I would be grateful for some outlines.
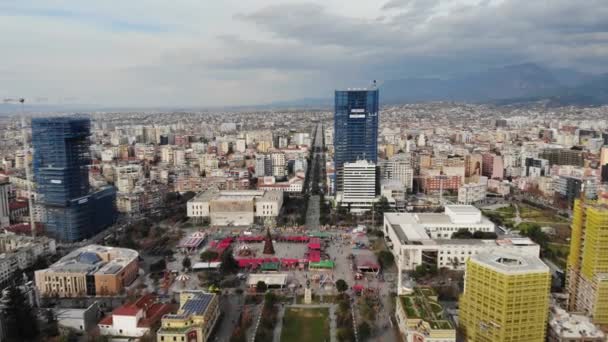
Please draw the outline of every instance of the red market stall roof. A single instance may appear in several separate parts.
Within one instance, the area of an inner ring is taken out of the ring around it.
[[[277,239],[280,241],[291,242],[304,243],[309,241],[311,239],[307,236],[281,236]]]
[[[321,258],[320,253],[321,252],[317,250],[313,250],[308,252],[308,258],[309,262],[320,262]]]
[[[309,249],[313,250],[317,250],[321,249],[321,242],[319,238],[312,238],[309,240],[308,247]]]
[[[311,250],[319,250],[321,249],[321,245],[318,243],[308,243],[308,248]]]
[[[299,259],[291,259],[285,258],[280,260],[283,266],[290,266],[295,265],[299,263]]]
[[[263,242],[265,238],[266,237],[260,236],[242,236],[238,237],[238,239],[239,242]]]
[[[257,267],[263,264],[264,263],[279,263],[281,259],[277,258],[239,258],[241,259],[237,259],[237,264],[238,262],[239,267],[243,268],[253,266]]]
[[[375,272],[379,271],[380,267],[376,257],[371,252],[370,254],[358,255],[355,256],[355,262],[356,268],[360,271],[371,271]]]

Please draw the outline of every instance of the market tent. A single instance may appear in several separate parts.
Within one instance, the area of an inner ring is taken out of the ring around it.
[[[310,238],[311,237],[322,238],[324,239],[332,237],[330,233],[317,231],[309,233]]]
[[[293,259],[283,258],[285,259],[281,259],[281,264],[284,266],[290,266],[298,264],[299,260],[300,259]]]
[[[238,239],[238,241],[243,242],[253,243],[254,242],[263,242],[265,238],[264,236],[240,236]]]
[[[322,260],[324,261],[317,262],[313,262],[309,263],[309,268],[314,268],[329,269],[333,269],[335,266],[334,262],[330,260]]]
[[[319,262],[321,259],[320,255],[320,251],[316,250],[312,250],[308,252],[308,261],[311,262]]]
[[[277,262],[264,262],[261,266],[261,271],[278,271],[279,269],[279,263]]]
[[[311,250],[320,250],[321,248],[321,247],[320,243],[314,243],[310,242],[312,243],[308,243],[308,248]]]

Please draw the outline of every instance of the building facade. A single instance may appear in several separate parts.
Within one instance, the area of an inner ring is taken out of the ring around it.
[[[438,297],[431,288],[414,288],[411,294],[396,297],[396,311],[395,316],[400,332],[407,342],[456,342],[456,331],[453,325],[446,317],[444,310],[439,303]],[[429,307],[431,310],[424,309]]]
[[[217,295],[200,291],[184,291],[180,293],[180,306],[176,314],[167,314],[162,317],[161,327],[157,332],[157,342],[171,342],[176,341],[199,342],[205,342],[209,341],[209,337],[215,326],[220,315],[219,300]]]
[[[570,251],[567,266],[567,287],[569,295],[569,311],[584,313],[590,316],[595,324],[608,326],[608,259],[607,255],[608,251],[608,202],[604,199],[597,201],[585,201],[577,199],[574,204],[571,231]]]
[[[139,269],[138,263],[140,255],[134,250],[96,245],[89,245],[73,251],[62,258],[48,268],[35,271],[35,284],[41,297],[49,297],[53,296],[62,297],[111,296],[119,294],[137,278]]]
[[[44,208],[43,220],[48,234],[59,240],[68,241],[75,241],[90,237],[102,230],[114,222],[116,213],[115,206],[116,193],[113,187],[107,187],[92,194],[89,183],[88,168],[91,162],[89,148],[90,120],[85,118],[59,117],[32,119],[32,141],[34,149],[33,166],[35,179],[40,202]]]
[[[335,95],[334,134],[334,156],[336,175],[337,178],[336,183],[337,191],[342,191],[342,183],[343,167],[346,162],[355,162],[361,159],[376,164],[378,151],[379,93],[378,89],[353,89],[351,90],[336,90]]]
[[[467,262],[465,276],[465,287],[459,301],[459,323],[465,337],[465,341],[491,341],[495,342],[512,341],[544,342],[546,337],[549,307],[549,297],[551,282],[550,269],[537,257],[523,256],[506,253],[483,253],[472,256]]]
[[[270,224],[274,221],[281,211],[283,203],[283,191],[277,191],[252,190],[230,191],[221,191],[216,188],[211,188],[196,196],[187,203],[187,213],[188,217],[193,218],[210,219],[212,225],[223,226],[248,226],[257,221]]]
[[[350,208],[350,212],[358,212],[371,209],[373,204],[376,200],[376,165],[365,160],[357,160],[359,161],[343,163],[343,183],[341,197],[339,196],[340,205]]]

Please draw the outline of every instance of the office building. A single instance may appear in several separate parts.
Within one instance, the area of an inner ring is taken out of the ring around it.
[[[35,271],[35,283],[39,294],[43,297],[54,297],[113,296],[119,294],[137,278],[139,269],[138,262],[139,254],[135,251],[130,249],[109,247],[97,245],[88,245],[71,252],[49,267],[50,268]]]
[[[376,165],[365,160],[357,160],[359,161],[343,163],[343,183],[341,196],[337,196],[341,206],[349,207],[351,212],[359,212],[371,209],[373,204],[376,200]]]
[[[0,179],[0,228],[4,228],[10,226],[10,217],[9,200],[10,184],[8,178]]]
[[[54,117],[52,118],[32,118],[32,139],[34,150],[33,166],[35,179],[39,196],[39,201],[44,207],[44,222],[47,233],[57,239],[65,241],[75,241],[84,239],[94,235],[113,223],[116,215],[115,204],[116,192],[113,187],[106,187],[91,194],[89,183],[88,167],[90,163],[89,141],[90,129],[90,120],[85,118],[65,117]]]
[[[529,177],[540,177],[549,175],[549,161],[545,159],[531,158],[526,158],[525,161],[524,172],[524,176]]]
[[[187,217],[194,218],[209,219],[212,225],[219,226],[248,226],[256,222],[260,222],[266,224],[273,224],[280,212],[283,204],[283,192],[279,191],[250,190],[230,191],[221,191],[216,188],[210,188],[196,196],[187,203]]]
[[[547,148],[542,150],[539,156],[540,158],[548,160],[551,165],[563,165],[584,166],[584,158],[583,151],[575,149],[553,148]]]
[[[366,160],[373,164],[377,163],[378,144],[379,102],[379,93],[378,89],[351,89],[347,90],[336,90],[335,95],[334,138],[334,156],[336,175],[336,191],[342,191],[342,187],[343,167],[345,163],[354,162],[358,160]]]
[[[580,197],[582,192],[584,192],[584,196],[589,199],[593,199],[597,198],[597,186],[595,178],[585,178],[570,176],[560,176],[555,183],[555,191],[558,195],[560,199],[564,200],[569,207],[572,207],[574,200]]]
[[[490,341],[494,342],[513,341],[544,342],[547,330],[551,276],[549,268],[536,256],[525,256],[506,253],[480,253],[470,257],[466,265],[464,291],[459,301],[459,324],[465,337],[465,341]]]
[[[589,315],[594,323],[608,327],[608,201],[602,198],[598,201],[588,201],[577,199],[574,203],[571,230],[570,252],[568,256],[567,271],[567,287],[569,295],[569,310]]]
[[[400,332],[407,342],[423,342],[427,341],[456,342],[456,331],[451,321],[447,318],[444,310],[439,302],[438,297],[432,288],[420,287],[414,289],[411,293],[396,297],[396,308],[395,317]]]
[[[180,293],[179,308],[176,314],[167,314],[162,317],[161,327],[157,332],[157,342],[187,341],[190,342],[205,342],[209,341],[209,337],[218,320],[220,313],[218,295],[199,291],[184,291]]]

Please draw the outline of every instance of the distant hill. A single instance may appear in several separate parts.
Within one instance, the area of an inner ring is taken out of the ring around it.
[[[407,79],[386,81],[381,87],[381,98],[383,103],[393,103],[435,101],[450,101],[483,102],[492,100],[516,98],[550,92],[563,87],[552,72],[535,64],[523,64],[491,69],[481,72],[467,74],[445,79]]]
[[[470,102],[477,103],[489,103],[501,105],[522,104],[542,102],[550,106],[564,106],[571,105],[592,106],[604,104],[608,104],[608,95],[606,89],[608,85],[608,75],[598,77],[571,69],[559,68],[550,69],[531,63],[526,63],[490,69],[478,72],[461,74],[447,78],[410,78],[384,81],[380,87],[380,100],[382,104],[396,104],[439,101]],[[323,107],[333,107],[333,101],[330,94],[326,99],[304,99],[271,103],[269,107],[298,107],[302,108]]]

